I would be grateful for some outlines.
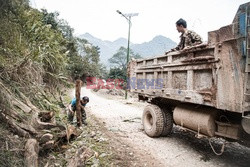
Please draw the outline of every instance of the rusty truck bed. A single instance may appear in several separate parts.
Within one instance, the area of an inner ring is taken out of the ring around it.
[[[208,42],[180,52],[172,52],[167,55],[157,56],[155,57],[131,61],[128,66],[129,86],[130,91],[138,93],[140,97],[151,98],[157,98],[157,97],[168,100],[168,99],[180,102],[185,102],[215,107],[218,109],[241,113],[246,111],[250,111],[250,92],[249,85],[250,81],[249,72],[249,59],[248,55],[244,55],[244,41],[248,40],[248,38],[244,37],[239,26],[240,20],[240,11],[234,20],[233,24],[223,27],[218,30],[214,31],[208,33]]]

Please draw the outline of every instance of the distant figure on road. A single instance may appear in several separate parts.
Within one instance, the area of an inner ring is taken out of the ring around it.
[[[166,52],[165,54],[168,54],[169,52],[181,50],[188,49],[189,47],[197,45],[202,43],[202,38],[198,34],[193,31],[187,29],[187,24],[185,20],[181,18],[176,23],[177,32],[182,33],[180,37],[180,42],[177,46],[176,48],[171,49],[171,50]]]
[[[74,116],[76,109],[76,98],[72,99],[72,100],[68,107],[68,120],[72,125]],[[86,96],[85,96],[80,100],[81,106],[82,122],[85,125],[87,125],[86,120],[86,114],[85,109],[84,109],[86,105],[89,101],[89,98]]]

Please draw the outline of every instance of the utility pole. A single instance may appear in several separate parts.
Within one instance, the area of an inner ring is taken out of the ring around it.
[[[136,16],[138,16],[138,13],[132,13],[124,14],[118,10],[117,9],[117,13],[123,16],[127,20],[129,25],[128,35],[128,39],[127,54],[127,64],[128,66],[129,59],[130,43],[130,30],[132,25],[131,21],[131,17]],[[126,82],[128,85],[128,75],[126,70]],[[126,86],[125,93],[125,99],[127,99],[127,88]]]

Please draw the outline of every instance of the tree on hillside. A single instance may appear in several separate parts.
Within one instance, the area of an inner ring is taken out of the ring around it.
[[[120,47],[118,51],[108,60],[110,64],[114,67],[116,67],[120,68],[124,70],[126,69],[127,61],[127,48],[123,47]],[[138,54],[135,54],[130,48],[129,56],[130,54],[130,59],[133,58],[137,59],[142,57]]]
[[[46,9],[42,9],[41,11],[43,15],[43,16],[42,20],[44,24],[50,24],[52,29],[57,30],[58,28],[58,23],[57,18],[59,15],[59,13],[57,12],[53,12],[49,13]]]
[[[100,69],[102,68],[100,62],[100,48],[89,43],[87,40],[74,37],[73,34],[74,30],[69,25],[67,21],[58,18],[59,14],[56,12],[52,13],[48,13],[46,9],[43,9],[42,12],[43,16],[43,20],[42,21],[46,24],[51,25],[51,28],[57,31],[61,32],[61,33],[66,40],[65,41],[65,49],[64,49],[67,54],[68,61],[67,66],[68,73],[72,79],[82,78],[82,79],[86,77],[87,76],[95,76],[97,77],[101,75],[101,71]]]
[[[88,76],[92,76],[99,77],[101,74],[101,70],[102,66],[100,63],[100,48],[89,43],[87,40],[83,39],[77,38],[78,44],[78,52],[80,55],[82,60],[81,64],[82,68],[81,72],[81,76],[83,75]],[[78,63],[80,62],[76,62],[74,63]]]
[[[123,79],[124,81],[126,80],[127,62],[127,48],[123,47],[119,47],[121,48],[109,59],[109,63],[110,63],[112,67],[109,72],[108,77],[114,79]],[[135,54],[130,48],[129,56],[130,54],[130,61],[133,58],[138,59],[142,57],[138,54]]]
[[[111,68],[109,72],[108,78],[111,79],[123,79],[125,82],[126,78],[126,71],[122,70],[124,69],[116,68]]]

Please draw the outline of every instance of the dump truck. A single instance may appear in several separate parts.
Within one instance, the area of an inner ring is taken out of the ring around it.
[[[145,133],[151,137],[168,136],[172,130],[173,124],[177,125],[201,135],[209,137],[220,137],[232,141],[237,141],[243,144],[249,144],[250,140],[250,3],[241,4],[231,24],[214,31],[208,32],[208,38],[207,42],[199,45],[193,46],[187,49],[149,58],[131,60],[128,65],[128,91],[138,94],[138,99],[149,103],[144,109],[142,117],[142,121]]]

